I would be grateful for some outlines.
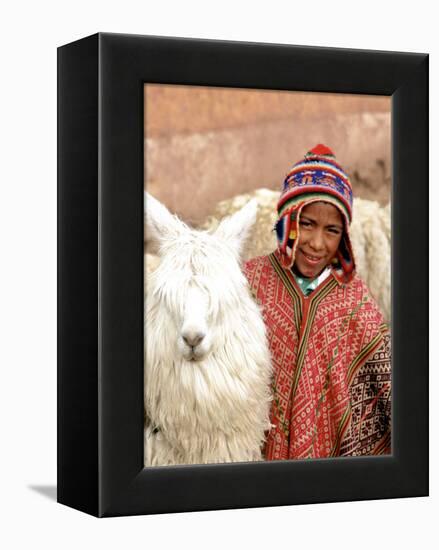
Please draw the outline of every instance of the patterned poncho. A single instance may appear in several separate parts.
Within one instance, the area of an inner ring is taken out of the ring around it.
[[[257,257],[245,263],[244,270],[255,298],[262,308],[273,364],[274,373],[271,418],[273,427],[267,436],[265,454],[266,460],[318,458],[336,456],[356,456],[390,453],[391,378],[390,350],[390,335],[381,313],[364,282],[356,274],[348,284],[342,284],[331,274],[307,298],[303,295],[292,273],[281,266],[277,251],[267,256]]]

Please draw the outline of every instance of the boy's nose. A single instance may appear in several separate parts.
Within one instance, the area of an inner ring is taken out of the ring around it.
[[[310,237],[309,242],[310,247],[317,251],[322,249],[324,246],[324,242],[323,237],[320,231],[314,231]]]

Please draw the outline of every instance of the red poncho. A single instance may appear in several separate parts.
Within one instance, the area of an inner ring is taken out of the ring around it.
[[[262,308],[272,359],[274,372],[271,420],[274,426],[268,434],[265,449],[266,460],[318,458],[336,456],[378,455],[390,452],[391,376],[390,351],[390,334],[379,309],[362,280],[356,274],[348,284],[342,284],[332,275],[325,280],[307,297],[303,295],[291,272],[280,265],[278,252],[245,262],[244,270],[255,298]]]

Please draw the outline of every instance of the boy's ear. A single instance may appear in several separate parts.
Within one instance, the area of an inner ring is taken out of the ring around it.
[[[164,243],[181,235],[187,229],[184,223],[176,216],[171,214],[165,206],[151,195],[145,191],[144,194],[144,215],[145,233],[146,241],[152,241],[155,245],[159,247]]]
[[[257,203],[256,199],[252,199],[241,209],[232,215],[223,219],[214,234],[227,241],[233,245],[237,251],[238,255],[241,256],[244,249],[244,246],[251,233],[251,231],[256,220],[257,210]]]

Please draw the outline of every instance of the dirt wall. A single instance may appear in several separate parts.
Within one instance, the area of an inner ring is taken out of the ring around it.
[[[351,178],[355,195],[385,204],[390,200],[391,165],[391,101],[389,97],[299,92],[267,91],[183,86],[145,85],[145,188],[185,220],[196,225],[212,212],[218,201],[262,187],[280,191],[286,172],[311,148],[319,142],[328,145]]]

